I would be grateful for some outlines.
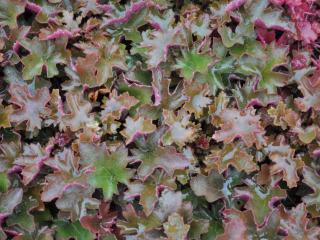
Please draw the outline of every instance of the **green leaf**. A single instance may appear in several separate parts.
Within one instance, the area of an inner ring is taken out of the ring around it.
[[[254,79],[252,80],[248,79],[247,81],[246,79],[245,85],[240,88],[238,85],[235,89],[232,89],[233,94],[237,102],[238,107],[242,109],[243,109],[249,106],[253,103],[257,103],[262,106],[266,106],[269,104],[280,102],[281,98],[277,93],[272,94],[268,94],[267,89],[260,89],[256,90],[254,89],[256,84]]]
[[[261,43],[258,41],[254,39],[246,39],[242,45],[240,44],[236,44],[231,48],[230,49],[230,54],[235,57],[239,59],[245,55],[249,55],[257,58],[262,59],[266,58],[267,56]]]
[[[6,173],[0,173],[0,192],[6,192],[8,189],[10,185],[10,179],[9,181],[8,177]]]
[[[125,147],[121,147],[114,152],[110,153],[105,149],[101,146],[97,146],[84,143],[80,145],[80,155],[83,161],[90,162],[94,164],[95,170],[89,177],[89,183],[94,187],[98,188],[102,188],[105,199],[110,199],[114,194],[118,194],[117,184],[119,183],[128,184],[129,180],[134,172],[126,168],[128,161],[128,151]]]
[[[11,127],[10,118],[10,116],[13,111],[12,107],[11,105],[4,107],[2,104],[2,99],[0,99],[0,129],[1,127],[6,128]]]
[[[172,176],[176,169],[185,169],[189,164],[188,159],[181,153],[177,152],[173,146],[169,146],[163,147],[157,145],[162,135],[163,129],[158,130],[160,131],[155,132],[149,136],[147,140],[140,138],[135,142],[138,148],[130,150],[133,154],[133,159],[136,161],[141,161],[141,165],[139,167],[137,171],[139,177],[145,180],[149,175],[153,173],[155,169],[160,168],[164,169],[168,175]]]
[[[139,31],[138,32],[138,28],[146,23],[146,20],[149,12],[148,7],[143,8],[139,11],[133,13],[130,17],[126,19],[127,21],[123,23],[107,24],[113,21],[112,20],[119,18],[123,18],[124,15],[128,14],[128,12],[132,12],[132,8],[135,3],[132,4],[127,8],[123,9],[119,9],[115,8],[113,12],[107,14],[109,18],[104,18],[103,21],[102,26],[106,25],[107,26],[106,30],[114,36],[118,38],[120,38],[124,35],[126,39],[126,40],[130,40],[134,42],[138,42],[141,41],[141,35]]]
[[[67,240],[71,238],[75,238],[77,240],[90,240],[94,239],[94,235],[92,234],[87,230],[82,227],[79,221],[74,222],[74,223],[68,221],[60,220],[59,220],[54,223],[57,225],[57,229],[56,234],[57,239],[62,240]]]
[[[204,74],[199,73],[195,78],[195,79],[201,83],[208,83],[211,94],[215,95],[218,90],[220,89],[224,89],[226,85],[226,81],[228,74],[230,74],[234,68],[234,64],[235,60],[233,58],[229,57],[228,57],[215,64],[211,69],[209,69],[208,73]]]
[[[200,54],[195,51],[196,50],[188,51],[183,50],[182,53],[183,58],[177,60],[177,64],[174,66],[178,69],[181,69],[182,75],[187,79],[192,79],[194,75],[194,73],[198,72],[203,73],[203,74],[207,72],[208,66],[212,60],[212,58],[208,55]]]
[[[24,197],[22,203],[16,208],[14,212],[6,221],[9,226],[16,225],[18,225],[27,231],[34,231],[35,229],[35,224],[33,215],[30,214],[30,211],[39,205],[38,202],[33,196],[29,195]]]
[[[23,58],[21,62],[25,65],[22,72],[24,80],[29,80],[36,76],[41,75],[43,67],[46,67],[47,77],[51,78],[59,74],[57,67],[57,64],[66,64],[70,57],[70,51],[66,49],[67,39],[63,38],[55,41],[50,40],[48,41],[40,41],[36,36],[31,40],[21,40],[21,45],[25,48],[30,51],[30,54]]]
[[[130,96],[132,96],[139,100],[141,104],[147,104],[152,102],[152,90],[150,87],[141,85],[132,85],[132,86],[125,84],[119,84],[119,90],[121,93],[124,92],[128,92]],[[136,105],[139,106],[140,106],[140,104]]]
[[[7,26],[9,26],[10,29],[13,29],[18,27],[17,22],[17,17],[25,11],[26,0],[2,0],[0,6],[0,25]]]
[[[246,208],[251,210],[253,214],[254,218],[258,225],[260,225],[270,216],[271,212],[272,203],[273,199],[276,200],[284,199],[286,196],[286,191],[278,187],[272,187],[272,186],[264,188],[260,186],[250,182],[249,187],[247,188],[237,188],[235,191],[237,196],[241,197],[242,196],[248,196],[249,199],[245,206]]]
[[[15,207],[21,203],[23,195],[23,190],[20,188],[14,188],[5,193],[0,193],[0,214],[3,216],[7,216],[11,214],[15,208]]]
[[[205,233],[201,239],[206,240],[211,240],[216,239],[217,236],[223,233],[223,226],[221,222],[215,220],[211,220],[213,221],[210,221],[208,231],[209,232]]]
[[[247,16],[252,22],[256,22],[258,20],[262,22],[267,28],[281,28],[288,31],[295,32],[294,23],[288,20],[289,19],[285,19],[281,18],[282,12],[279,8],[268,8],[269,2],[268,0],[255,0],[250,2],[252,4],[248,4],[248,8],[246,10]]]
[[[256,57],[244,56],[239,60],[237,71],[242,74],[247,75],[251,75],[259,77],[258,89],[267,89],[267,92],[270,94],[276,93],[277,87],[282,87],[287,83],[288,79],[288,75],[284,73],[280,72],[275,72],[274,69],[279,66],[286,65],[287,61],[288,47],[280,47],[275,45],[277,44],[273,42],[266,48],[265,53],[267,57],[264,59],[257,59]]]

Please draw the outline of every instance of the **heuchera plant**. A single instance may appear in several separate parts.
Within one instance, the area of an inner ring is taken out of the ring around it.
[[[0,0],[0,240],[215,240],[244,240],[248,239],[281,240],[320,240],[320,0],[74,0]]]

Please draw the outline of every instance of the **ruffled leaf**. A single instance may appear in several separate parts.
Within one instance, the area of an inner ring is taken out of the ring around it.
[[[23,184],[26,185],[30,183],[36,176],[45,162],[49,158],[48,154],[42,147],[39,143],[38,144],[34,144],[26,145],[23,146],[23,151],[22,155],[15,160],[14,163],[23,167],[22,172],[23,180]]]
[[[94,234],[98,234],[100,236],[104,236],[111,232],[112,230],[112,226],[115,224],[117,216],[117,212],[114,212],[110,211],[110,202],[102,202],[99,207],[99,212],[95,215],[89,215],[83,216],[80,220],[82,226]]]
[[[268,219],[270,215],[273,208],[273,205],[275,202],[285,198],[286,196],[285,190],[281,189],[282,188],[276,187],[272,188],[272,186],[265,188],[262,187],[253,183],[249,183],[247,188],[237,188],[235,191],[236,197],[241,198],[248,198],[245,205],[246,209],[251,210],[257,225],[263,225]]]
[[[128,144],[132,142],[137,137],[142,135],[149,134],[155,131],[156,130],[156,126],[152,123],[152,120],[141,117],[134,118],[128,117],[126,119],[125,128],[121,133],[126,139],[126,144]]]
[[[172,145],[170,144],[175,143],[180,147],[184,146],[187,142],[191,142],[196,136],[196,130],[195,126],[192,125],[189,120],[191,116],[187,114],[187,112],[183,110],[179,110],[176,116],[172,111],[163,110],[163,114],[165,125],[166,123],[169,127],[169,128],[164,134],[162,137],[162,140],[165,145]]]
[[[212,137],[217,141],[222,141],[226,144],[233,142],[236,138],[240,137],[249,148],[254,144],[259,148],[265,143],[264,136],[264,132],[265,132],[260,123],[260,116],[255,114],[255,109],[249,108],[244,110],[240,111],[236,109],[226,109],[222,111],[220,117],[222,121],[221,130],[217,131]]]
[[[0,99],[0,127],[5,128],[11,127],[10,118],[11,113],[12,115],[13,110],[11,106],[10,105],[5,107],[5,106],[2,105],[2,99]]]
[[[122,46],[116,43],[111,38],[111,40],[103,38],[100,44],[95,45],[83,43],[76,45],[83,50],[86,55],[85,58],[78,57],[75,67],[77,74],[79,75],[80,81],[83,85],[89,85],[89,87],[94,87],[99,86],[107,82],[113,75],[113,68],[118,68],[123,70],[127,69],[124,56],[124,50]]]
[[[51,167],[54,171],[53,173],[49,174],[45,177],[46,181],[42,191],[41,200],[45,202],[49,202],[56,198],[60,198],[63,194],[66,189],[74,185],[82,186],[86,187],[88,185],[87,183],[88,175],[86,171],[86,167],[82,168],[79,165],[79,158],[75,156],[71,149],[65,148],[62,152],[56,153],[54,157],[47,160],[45,164]]]
[[[254,171],[258,170],[257,165],[254,161],[253,156],[246,152],[242,144],[228,144],[224,145],[223,149],[219,149],[213,150],[211,154],[207,156],[205,162],[207,171],[213,169],[217,170],[220,174],[227,170],[229,166],[233,166],[239,171],[244,171],[249,174]]]
[[[1,3],[0,10],[0,25],[5,26],[9,26],[10,29],[13,29],[18,27],[17,22],[17,17],[25,11],[26,0],[5,0]]]
[[[110,199],[114,194],[118,194],[118,190],[117,187],[118,183],[128,184],[133,172],[126,167],[128,163],[128,150],[124,147],[117,149],[117,151],[110,153],[102,146],[100,147],[94,145],[86,144],[81,144],[80,147],[80,153],[82,161],[89,162],[93,164],[95,168],[94,172],[90,174],[89,181],[90,185],[97,188],[102,188],[104,196],[104,199]]]
[[[69,60],[71,54],[69,50],[66,50],[67,41],[63,38],[55,41],[39,41],[39,39],[35,37],[31,41],[27,40],[22,40],[21,42],[22,46],[28,50],[30,54],[23,58],[22,62],[24,66],[22,74],[23,74],[23,78],[27,80],[31,79],[36,76],[41,75],[43,67],[46,69],[47,77],[51,78],[55,76],[59,73],[57,66],[57,64],[66,64]]]
[[[71,92],[66,94],[67,111],[65,115],[62,116],[62,119],[65,125],[71,127],[69,128],[73,131],[77,131],[80,129],[93,122],[93,120],[89,114],[92,108],[91,103],[86,100],[85,100],[80,92],[75,93],[71,93]]]
[[[168,217],[168,222],[164,223],[164,230],[169,240],[180,240],[185,239],[188,233],[190,226],[186,224],[184,224],[184,220],[183,219],[179,214],[175,213],[174,213]]]
[[[190,85],[185,86],[184,90],[189,99],[186,102],[183,107],[185,109],[189,112],[194,114],[196,118],[200,118],[202,115],[205,109],[208,105],[212,103],[212,100],[208,97],[206,96],[209,94],[209,90],[208,85],[191,83]]]
[[[10,85],[9,92],[11,96],[10,102],[18,107],[10,116],[10,120],[19,124],[23,122],[27,121],[27,130],[32,131],[36,129],[41,129],[42,118],[50,111],[46,106],[50,99],[49,89],[45,87],[44,88],[38,89],[33,93],[31,93],[27,86],[14,83]]]
[[[211,62],[211,57],[207,55],[199,54],[193,50],[191,51],[182,51],[182,59],[178,59],[175,67],[178,69],[181,69],[182,74],[187,80],[192,79],[194,75],[196,72],[205,73],[207,72],[209,63]]]
[[[289,234],[284,238],[288,240],[293,239],[306,239],[315,240],[319,237],[320,233],[320,228],[318,227],[314,227],[308,228],[308,224],[309,220],[307,217],[306,207],[305,204],[301,203],[296,207],[292,208],[291,211],[282,211],[281,215],[282,219],[280,221],[280,226]]]
[[[299,181],[299,177],[297,173],[298,169],[302,168],[304,166],[304,162],[299,158],[294,158],[295,151],[287,145],[282,144],[278,146],[274,146],[270,145],[267,147],[267,151],[269,155],[269,157],[274,163],[271,167],[271,174],[273,174],[282,173],[284,181],[286,181],[289,188],[292,188],[297,186],[297,182]]]
[[[157,171],[145,181],[143,182],[139,181],[135,181],[129,184],[128,187],[128,191],[125,192],[125,197],[126,199],[130,199],[138,195],[140,198],[139,204],[143,206],[143,210],[147,217],[148,216],[152,213],[152,212],[158,199],[159,192],[160,188],[167,188],[175,190],[174,189],[176,188],[175,179],[171,178],[169,178],[165,175],[162,172]]]
[[[311,206],[315,205],[316,208],[319,212],[320,206],[320,178],[318,174],[312,168],[305,166],[302,171],[303,177],[304,177],[303,182],[313,189],[313,193],[307,195],[303,197],[303,200],[305,204],[306,202],[306,206]]]
[[[77,240],[92,240],[94,235],[92,234],[87,230],[82,227],[79,221],[73,223],[68,221],[60,220],[55,223],[57,226],[57,230],[56,235],[57,239],[66,240],[72,238],[76,239]]]
[[[130,151],[133,153],[133,157],[134,161],[138,161],[142,163],[138,168],[137,173],[139,177],[145,180],[149,175],[153,173],[155,169],[160,168],[164,169],[168,175],[172,176],[175,170],[180,169],[185,169],[189,164],[188,159],[182,154],[176,151],[174,147],[170,146],[164,147],[158,146],[158,143],[162,134],[161,135],[161,131],[157,131],[148,137],[147,140],[140,138],[138,143],[136,142],[139,148],[133,149]]]
[[[128,110],[132,107],[138,103],[138,101],[135,97],[131,96],[126,92],[118,96],[116,91],[112,91],[110,94],[109,98],[104,98],[104,102],[103,109],[101,112],[101,116],[103,120],[107,120],[109,118],[115,119],[119,119],[121,115],[121,114],[124,110]]]
[[[23,201],[18,206],[15,210],[13,214],[7,218],[6,223],[10,226],[14,225],[18,225],[27,231],[31,232],[35,230],[35,225],[34,216],[29,212],[32,210],[37,207],[38,207],[39,204],[37,200],[34,196],[30,195],[28,196],[24,196]]]
[[[143,40],[140,45],[141,47],[150,49],[147,54],[148,58],[147,62],[149,67],[149,68],[156,67],[161,63],[166,61],[168,56],[169,48],[173,46],[182,46],[186,45],[186,40],[182,33],[182,26],[177,26],[173,27],[169,26],[168,28],[163,28],[157,31],[148,31],[142,32],[142,36]]]
[[[0,193],[0,212],[1,220],[7,216],[9,216],[13,211],[16,207],[18,205],[21,203],[23,195],[23,190],[20,188],[14,188],[5,193]]]
[[[222,191],[224,179],[221,175],[214,171],[211,171],[211,172],[208,176],[200,175],[191,179],[190,184],[191,187],[194,192],[197,196],[204,196],[208,202],[213,202],[223,197],[224,196]]]

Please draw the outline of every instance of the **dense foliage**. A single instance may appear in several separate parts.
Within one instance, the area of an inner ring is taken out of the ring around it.
[[[0,0],[0,235],[0,239],[29,240],[73,239],[80,240],[144,239],[193,240],[234,240],[255,239],[320,240],[320,40],[320,0],[131,0]]]

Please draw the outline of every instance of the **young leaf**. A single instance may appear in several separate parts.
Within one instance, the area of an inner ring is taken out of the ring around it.
[[[303,97],[294,98],[295,104],[302,112],[306,112],[311,108],[317,111],[320,109],[320,97],[319,92],[317,87],[313,86],[308,86],[308,82],[307,84],[306,81],[302,81],[300,85],[299,84],[299,88],[303,95]]]
[[[177,116],[173,111],[169,111],[164,109],[163,112],[164,121],[169,127],[169,128],[164,134],[162,137],[162,140],[165,145],[170,145],[175,142],[178,146],[183,147],[186,143],[187,142],[191,142],[196,136],[196,130],[195,126],[192,125],[189,120],[191,116],[184,110],[183,109],[178,111]]]
[[[265,107],[266,106],[270,104],[274,104],[278,103],[281,99],[281,97],[275,93],[273,94],[268,93],[267,89],[255,89],[256,83],[254,80],[247,79],[243,87],[236,86],[236,88],[232,90],[233,94],[236,99],[239,108],[243,109],[247,107],[254,106],[256,105]]]
[[[134,172],[126,167],[129,161],[128,156],[128,150],[123,146],[118,149],[114,152],[110,153],[102,146],[100,147],[89,144],[80,144],[80,155],[83,161],[87,162],[91,162],[95,167],[95,171],[90,175],[89,180],[90,185],[97,188],[102,188],[105,200],[112,198],[113,194],[118,194],[118,190],[117,187],[118,183],[128,184],[130,179]]]
[[[279,47],[274,42],[268,46],[265,51],[266,56],[268,56],[264,60],[260,60],[255,57],[251,57],[247,56],[242,57],[238,63],[238,67],[237,71],[242,74],[247,75],[251,75],[259,77],[258,89],[267,89],[268,94],[272,94],[276,92],[277,87],[282,87],[287,84],[288,80],[288,75],[284,73],[280,72],[275,72],[274,69],[280,66],[286,66],[287,62],[288,47]]]
[[[276,126],[282,126],[280,127],[284,130],[288,127],[295,127],[297,124],[299,120],[299,115],[291,109],[286,107],[286,103],[285,105],[282,101],[280,101],[277,106],[276,108],[272,107],[268,110],[268,114],[274,119],[273,124]]]
[[[118,119],[121,117],[121,113],[125,110],[128,110],[139,102],[138,101],[135,97],[130,96],[127,91],[119,96],[116,91],[112,91],[109,97],[103,99],[104,104],[102,105],[103,109],[101,112],[101,117],[103,121],[104,121],[110,118],[114,119]]]
[[[207,55],[197,53],[194,49],[190,51],[182,51],[182,57],[184,58],[177,60],[177,64],[174,66],[178,69],[181,69],[182,74],[186,79],[187,80],[191,80],[196,72],[205,73],[208,71],[208,67],[210,62],[211,62],[211,57]]]
[[[170,91],[170,84],[171,80],[164,77],[164,73],[163,72],[160,68],[157,68],[152,71],[152,77],[153,79],[152,84],[152,88],[154,93],[155,103],[154,105],[158,106],[162,109],[175,110],[179,107],[187,100],[187,96],[184,95],[183,91],[183,87],[181,83],[181,82],[175,87],[174,91]]]
[[[280,9],[276,8],[268,8],[269,2],[268,0],[262,0],[258,1],[254,1],[250,2],[250,5],[249,5],[247,10],[251,21],[257,23],[255,24],[261,23],[267,27],[268,28],[283,29],[283,30],[295,32],[294,26],[292,22],[281,18],[282,12]]]
[[[209,97],[205,96],[209,94],[209,90],[208,85],[204,84],[197,84],[193,82],[192,83],[186,86],[185,85],[184,91],[186,95],[189,99],[186,102],[183,107],[185,109],[190,113],[194,113],[194,114],[196,118],[200,118],[203,114],[204,110],[208,105],[212,103],[212,101]]]
[[[204,74],[198,73],[195,78],[198,82],[203,83],[207,83],[209,87],[211,95],[216,95],[217,91],[221,88],[223,90],[226,86],[225,80],[230,73],[233,72],[235,61],[232,57],[226,57],[217,63],[211,68],[209,68],[208,73]]]

